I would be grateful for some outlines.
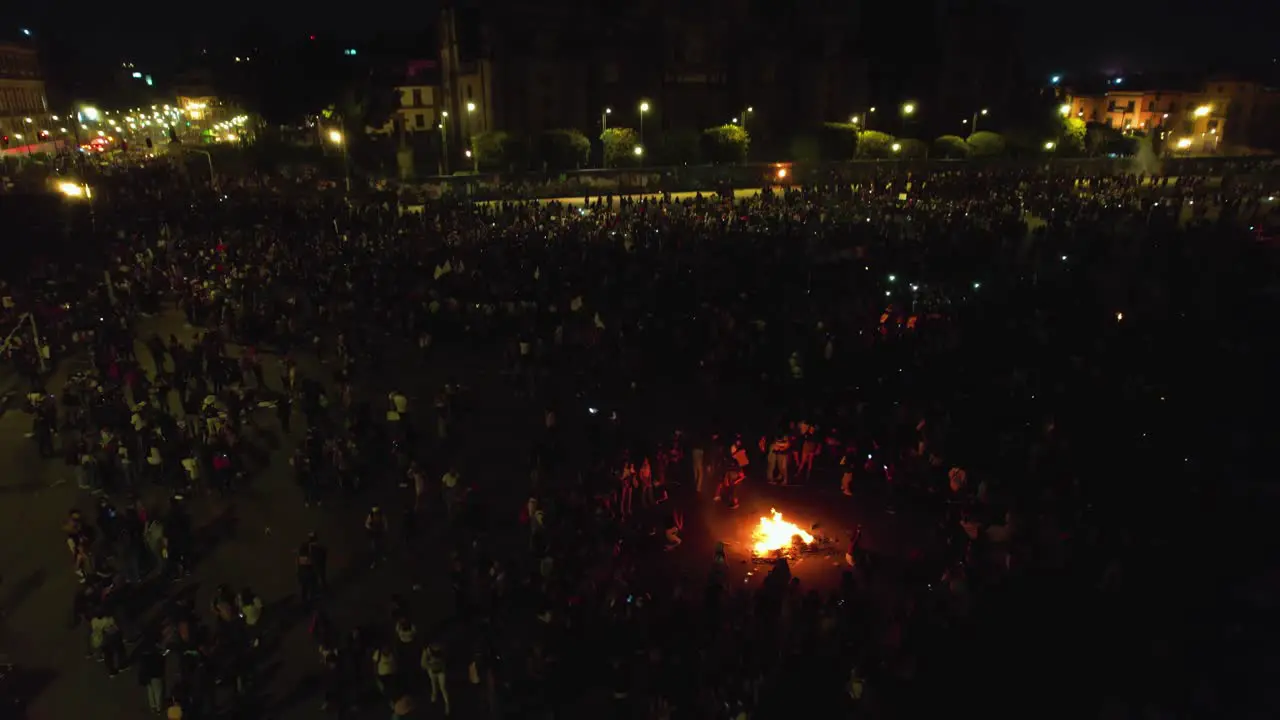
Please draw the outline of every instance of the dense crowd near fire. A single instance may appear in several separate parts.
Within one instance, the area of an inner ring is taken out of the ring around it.
[[[1202,378],[1251,368],[1250,293],[1275,279],[1266,233],[1280,215],[1273,181],[969,172],[780,188],[746,199],[589,198],[577,203],[428,204],[421,213],[401,213],[394,204],[280,194],[255,180],[225,178],[216,193],[155,168],[139,168],[101,181],[94,211],[97,248],[48,261],[4,287],[10,359],[24,376],[34,444],[75,477],[82,499],[62,522],[79,589],[72,612],[89,661],[139,677],[138,706],[173,718],[280,715],[279,696],[263,676],[285,617],[302,618],[326,681],[316,705],[336,717],[600,717],[655,718],[771,718],[804,708],[828,717],[910,717],[954,707],[977,688],[1003,697],[997,716],[1046,717],[1111,707],[1225,713],[1235,700],[1213,692],[1213,673],[1142,655],[1142,640],[1101,659],[1090,648],[1122,630],[1136,638],[1161,634],[1147,586],[1215,472],[1210,447],[1227,442],[1241,458],[1261,440],[1248,428],[1206,429],[1199,420],[1219,395]],[[782,561],[760,583],[744,583],[730,548],[689,530],[698,516],[735,514],[738,502],[768,483],[789,484],[853,517],[888,513],[932,528],[851,546],[823,581],[799,581]],[[202,576],[202,507],[292,479],[299,511],[359,512],[364,546],[315,534],[294,539],[298,592],[287,602],[258,596],[242,578]],[[392,574],[406,587],[353,626],[331,618],[330,554],[356,554],[362,572]],[[509,432],[528,450],[517,475],[495,473],[482,452],[495,433]],[[153,318],[180,311],[189,327],[168,337],[138,330]],[[449,617],[423,617],[423,594],[451,596]],[[487,417],[479,397],[500,398],[511,417]],[[79,363],[63,386],[47,385],[58,363]],[[449,362],[444,382],[425,384],[422,369]],[[289,470],[272,476],[270,430]],[[445,564],[449,584],[426,582],[423,567]],[[197,600],[183,590],[194,576],[205,583]],[[1155,683],[1190,671],[1193,683]],[[1078,678],[1085,657],[1095,680]]]

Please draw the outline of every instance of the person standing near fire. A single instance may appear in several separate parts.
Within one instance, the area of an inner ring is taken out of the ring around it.
[[[750,458],[749,457],[746,444],[742,440],[741,436],[737,436],[730,448],[729,454],[744,480],[749,473]]]
[[[780,484],[785,486],[789,484],[789,455],[791,447],[791,439],[787,434],[783,433],[777,435],[769,445],[766,463],[766,480],[771,484]]]
[[[739,507],[739,501],[736,495],[736,486],[742,482],[745,476],[743,470],[735,464],[730,466],[725,473],[716,493],[715,500],[719,501],[723,500],[726,506],[730,509],[735,509]]]

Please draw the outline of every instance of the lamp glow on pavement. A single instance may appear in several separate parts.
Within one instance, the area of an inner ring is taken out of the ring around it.
[[[77,198],[90,197],[90,192],[87,186],[69,182],[60,182],[57,186],[58,191],[70,198]]]

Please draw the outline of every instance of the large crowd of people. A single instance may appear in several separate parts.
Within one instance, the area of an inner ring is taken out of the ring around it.
[[[1257,362],[1253,319],[1276,272],[1264,234],[1280,220],[1274,177],[1076,176],[1038,172],[885,173],[870,180],[768,188],[754,197],[588,198],[573,202],[433,203],[414,213],[390,204],[281,192],[269,182],[224,178],[215,192],[155,165],[104,179],[96,190],[95,248],[5,284],[6,353],[23,380],[40,455],[73,471],[83,499],[63,522],[78,588],[72,616],[108,673],[135,671],[151,710],[174,718],[278,712],[260,674],[275,646],[273,612],[304,613],[325,679],[320,709],[337,717],[484,717],[769,718],[804,710],[835,717],[905,717],[963,710],[1029,718],[1100,712],[1222,715],[1241,699],[1217,690],[1215,672],[1168,650],[1171,633],[1184,653],[1212,652],[1177,623],[1197,590],[1179,590],[1193,562],[1209,562],[1187,526],[1222,494],[1226,464],[1244,466],[1263,441],[1265,423],[1238,408],[1232,421],[1208,422]],[[235,577],[204,578],[215,590],[206,605],[182,591],[201,559],[195,508],[262,480],[264,427],[280,430],[300,507],[363,508],[362,566],[405,577],[409,592],[384,599],[390,612],[349,628],[331,619],[327,537],[298,537],[294,605],[278,610]],[[756,583],[744,583],[716,538],[693,537],[694,517],[729,515],[767,483],[802,486],[853,525],[873,512],[920,518],[931,531],[850,547],[825,578],[794,578],[784,557]],[[527,451],[521,474],[499,476],[467,449],[513,427]],[[164,313],[181,313],[192,332],[166,337],[141,329]],[[450,618],[422,618],[417,594],[448,594]],[[416,567],[445,561],[450,585],[423,584]],[[483,417],[477,395],[500,399],[512,417]],[[130,622],[144,602],[164,608],[156,624]],[[429,386],[421,369],[465,357]],[[75,359],[78,369],[52,388],[52,370]]]

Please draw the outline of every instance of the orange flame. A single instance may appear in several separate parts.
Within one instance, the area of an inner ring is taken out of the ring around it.
[[[761,517],[758,526],[753,530],[754,549],[755,555],[767,555],[775,551],[791,547],[793,543],[793,538],[798,537],[801,543],[806,545],[811,544],[814,540],[813,536],[803,530],[798,526],[790,522],[784,521],[781,513],[771,508],[771,517]]]

